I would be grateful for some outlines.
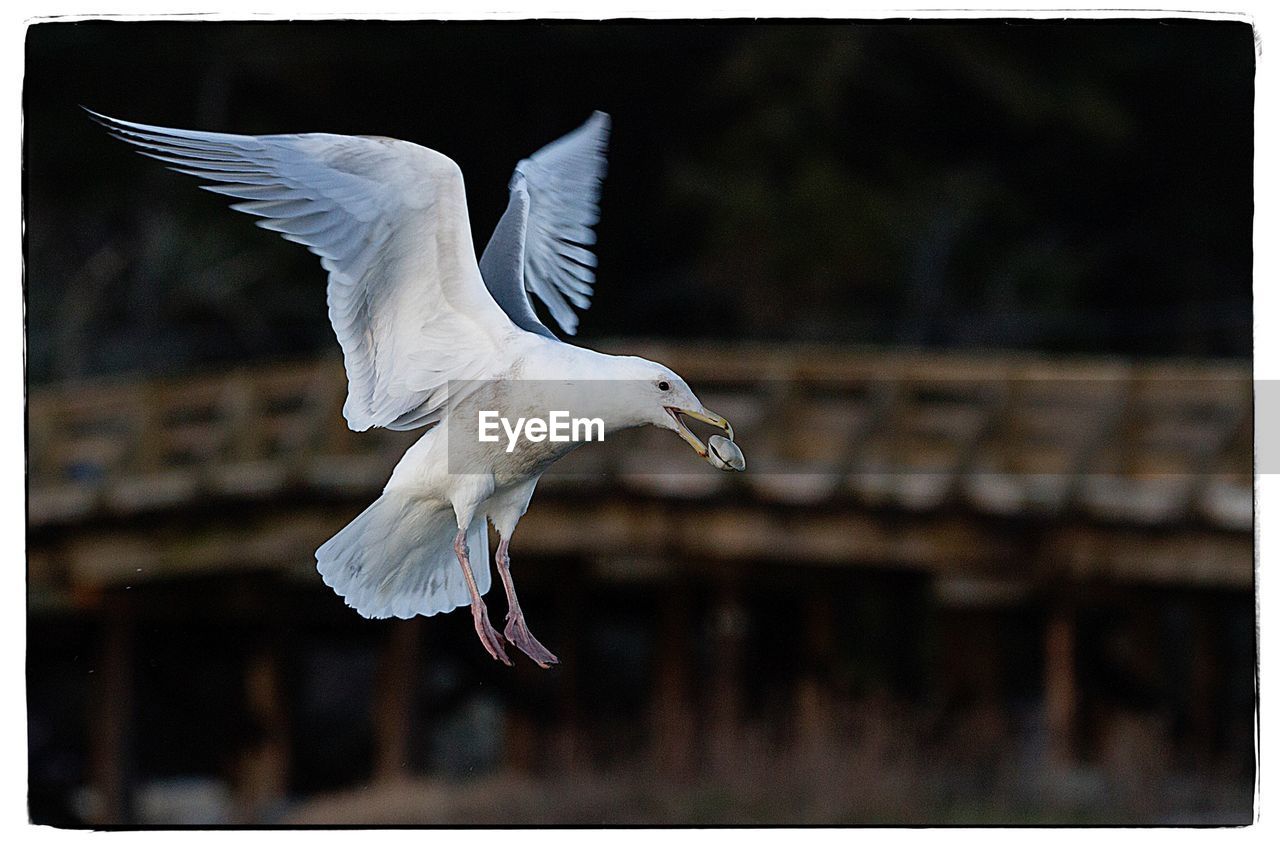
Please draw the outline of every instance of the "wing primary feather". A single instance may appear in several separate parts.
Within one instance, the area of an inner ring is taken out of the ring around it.
[[[109,134],[174,171],[199,178],[203,189],[236,199],[232,209],[258,217],[255,223],[309,249],[328,274],[328,314],[342,349],[349,393],[342,409],[353,431],[376,427],[406,429],[428,424],[448,402],[448,383],[490,368],[507,350],[506,337],[516,330],[486,291],[476,265],[461,173],[450,159],[425,147],[387,138],[312,134],[249,136],[175,129],[124,121],[86,110]]]
[[[505,264],[482,260],[481,265],[489,291],[507,293],[517,289],[525,296],[522,304],[504,308],[518,324],[526,313],[533,314],[529,293],[541,301],[561,329],[572,336],[579,323],[575,309],[589,308],[598,257],[586,247],[596,243],[594,227],[600,219],[599,197],[607,168],[607,149],[611,123],[608,115],[597,110],[583,125],[518,162],[508,185],[513,198],[485,252],[486,258],[504,258]],[[528,197],[520,239],[513,239],[507,217],[515,207],[515,196],[521,192]]]

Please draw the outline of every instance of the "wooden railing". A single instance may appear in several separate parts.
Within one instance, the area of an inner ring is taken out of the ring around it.
[[[1065,540],[1051,546],[1058,558],[1081,574],[1112,571],[1116,548],[1126,552],[1125,571],[1164,579],[1251,584],[1252,478],[1252,387],[1249,365],[1236,362],[1207,363],[1045,359],[1021,355],[963,356],[778,347],[682,347],[626,341],[603,344],[605,351],[636,353],[668,363],[688,380],[708,406],[732,420],[749,463],[745,475],[726,475],[697,460],[677,438],[659,430],[635,430],[573,452],[549,471],[521,531],[522,545],[554,554],[571,547],[633,550],[646,542],[646,516],[627,507],[682,507],[678,518],[664,514],[666,525],[693,524],[681,537],[690,556],[936,564],[1002,560],[1000,538],[975,539],[959,518],[1042,522]],[[293,507],[342,504],[341,515],[379,492],[398,458],[419,433],[349,431],[340,415],[346,381],[339,361],[322,361],[175,379],[109,382],[34,390],[29,400],[29,525],[34,532],[70,530],[91,522],[99,531],[140,518],[246,501]],[[343,521],[313,514],[314,530],[298,522],[278,531],[280,561],[300,564]],[[85,559],[109,575],[157,546],[143,542],[132,559],[86,547]],[[232,541],[195,561],[211,567],[255,553],[249,544]],[[874,514],[889,512],[917,519],[911,535],[887,535]],[[565,536],[564,519],[599,530],[586,542]]]
[[[1078,511],[1126,523],[1196,522],[1229,529],[1250,529],[1252,450],[1251,381],[1247,365],[1034,360],[1022,357],[983,358],[753,349],[679,349],[640,345],[627,348],[668,360],[696,387],[705,402],[734,422],[750,464],[745,477],[732,478],[695,464],[658,430],[638,432],[578,451],[549,472],[545,484],[691,496],[732,489],[754,501],[804,505],[843,499],[924,511],[954,500],[980,511],[1007,514]],[[339,362],[327,361],[166,380],[115,382],[36,390],[30,397],[30,523],[35,526],[186,505],[212,496],[266,497],[292,486],[351,494],[375,493],[417,433],[350,432],[339,414],[346,381]]]

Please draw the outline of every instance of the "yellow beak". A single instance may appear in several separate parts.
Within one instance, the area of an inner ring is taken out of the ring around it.
[[[731,441],[734,437],[734,432],[732,427],[726,419],[708,410],[692,410],[675,407],[665,407],[677,425],[676,433],[693,448],[698,455],[705,458],[709,455],[706,445],[683,423],[682,416],[687,416],[694,419],[717,427],[726,431]]]

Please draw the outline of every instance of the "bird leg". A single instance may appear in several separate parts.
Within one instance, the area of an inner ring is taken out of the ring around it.
[[[503,649],[502,640],[489,621],[487,610],[477,586],[469,560],[469,548],[466,542],[466,530],[460,528],[454,542],[454,549],[468,585],[471,598],[471,608],[475,630],[485,648],[493,658],[511,666],[512,662]]]
[[[497,568],[502,579],[508,600],[509,609],[505,624],[504,637],[541,667],[545,669],[559,662],[558,658],[541,644],[529,631],[517,598],[509,568],[508,539],[500,539],[496,554]]]

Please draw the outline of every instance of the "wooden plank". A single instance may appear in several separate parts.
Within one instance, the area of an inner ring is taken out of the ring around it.
[[[848,504],[784,511],[776,507],[681,501],[638,501],[626,496],[585,495],[581,500],[554,492],[536,501],[520,524],[519,552],[559,557],[575,556],[590,563],[623,554],[640,565],[679,560],[683,571],[705,571],[713,560],[774,563],[786,565],[871,566],[959,575],[1020,574],[1043,555],[1054,572],[1082,580],[1128,583],[1187,584],[1246,589],[1253,585],[1253,541],[1248,532],[1160,529],[1143,530],[1079,522],[1042,529],[1031,540],[1019,529],[975,515],[879,513]],[[138,583],[154,578],[245,570],[272,569],[309,576],[315,549],[363,509],[362,501],[346,505],[316,505],[274,511],[265,506],[235,520],[207,519],[193,527],[187,517],[168,525],[150,521],[145,528],[66,529],[51,546],[59,547],[71,584],[98,587]]]
[[[69,537],[65,546],[67,566],[73,584],[99,587],[140,583],[168,577],[267,569],[291,571],[300,566],[313,566],[315,549],[355,515],[328,510],[311,513],[295,511],[262,516],[253,522],[211,523],[194,530],[185,525],[155,526],[145,530],[100,533],[87,532]]]
[[[1085,527],[1075,525],[1050,534],[1043,551],[1055,571],[1064,573],[1073,580],[1124,583],[1180,584],[1222,588],[1251,589],[1253,585],[1254,550],[1252,537],[1204,531],[1172,531],[1158,532]]]

